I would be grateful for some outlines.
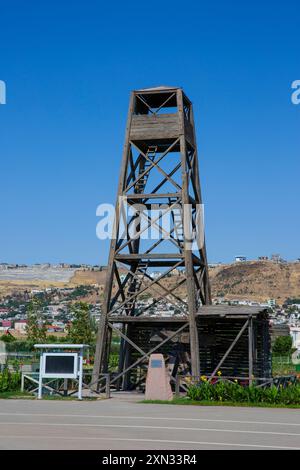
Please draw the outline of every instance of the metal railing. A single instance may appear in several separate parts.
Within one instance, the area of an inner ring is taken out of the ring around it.
[[[83,390],[90,391],[89,395],[86,395],[85,398],[92,398],[97,397],[110,398],[110,374],[100,374],[99,379],[95,382],[91,383],[86,379],[93,374],[90,372],[83,372],[83,381],[82,386]],[[70,392],[64,379],[57,379],[55,378],[43,383],[43,388],[51,394],[56,394],[63,397],[70,397],[79,392],[71,385]],[[39,372],[21,372],[21,392],[27,391],[34,394],[38,393],[39,377]],[[77,379],[68,379],[71,384],[79,383]]]

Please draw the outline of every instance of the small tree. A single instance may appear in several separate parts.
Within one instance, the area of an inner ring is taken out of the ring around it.
[[[292,353],[292,340],[291,336],[278,336],[275,341],[272,349],[273,353],[277,355],[288,356]]]
[[[81,344],[91,344],[93,341],[93,330],[90,318],[89,311],[89,307],[87,303],[81,302],[77,302],[71,306],[71,311],[73,315],[72,323],[69,328],[68,335],[68,340],[74,343]]]
[[[28,304],[26,314],[27,312],[27,324],[26,328],[27,338],[29,342],[37,342],[44,343],[46,340],[46,326],[42,316],[41,302],[37,299],[34,299]]]

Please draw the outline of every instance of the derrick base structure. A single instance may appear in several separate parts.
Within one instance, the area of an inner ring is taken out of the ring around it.
[[[219,372],[226,377],[245,379],[245,383],[251,383],[257,378],[261,380],[270,378],[272,370],[270,349],[271,345],[268,312],[264,309],[253,307],[244,308],[233,306],[207,306],[202,308],[203,312],[197,315],[196,322],[199,340],[200,375],[207,377],[217,376]],[[154,348],[164,355],[168,365],[170,376],[174,378],[178,375],[184,376],[190,373],[190,345],[187,318],[163,318],[154,320],[150,318],[128,322],[132,340],[145,354],[144,360],[130,370],[124,387],[129,390],[139,387],[143,390],[147,371],[148,358]],[[141,355],[130,345],[131,364],[136,362]],[[176,334],[173,338],[160,346],[167,337]],[[116,322],[123,321],[119,318],[114,318]],[[230,352],[226,355],[230,348]]]

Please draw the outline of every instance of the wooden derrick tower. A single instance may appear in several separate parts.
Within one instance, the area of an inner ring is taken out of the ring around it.
[[[107,372],[113,334],[121,337],[118,372],[112,379],[118,387],[131,388],[143,381],[145,368],[151,352],[162,352],[168,361],[170,370],[174,375],[179,370],[199,375],[200,369],[198,333],[196,319],[199,306],[211,304],[210,289],[202,219],[198,213],[202,205],[192,104],[180,87],[158,87],[138,90],[131,93],[125,139],[116,204],[115,236],[111,241],[103,305],[97,340],[93,379],[97,380],[99,373]],[[191,244],[191,233],[193,229],[198,242]]]

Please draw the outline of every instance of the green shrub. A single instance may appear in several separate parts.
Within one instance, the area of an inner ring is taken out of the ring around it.
[[[0,392],[16,391],[20,390],[21,380],[21,374],[18,372],[12,372],[7,368],[6,367],[2,373],[0,373]]]
[[[272,349],[273,354],[278,355],[284,356],[285,355],[290,355],[292,352],[292,344],[293,344],[291,336],[280,336],[276,338],[274,343]]]
[[[0,336],[0,341],[3,341],[5,343],[10,343],[15,341],[15,339],[12,335],[8,334],[4,334]]]
[[[197,401],[227,401],[241,403],[245,402],[250,403],[258,403],[281,404],[300,404],[300,385],[289,385],[284,389],[281,385],[278,389],[274,386],[266,388],[257,387],[255,385],[244,387],[237,383],[220,381],[219,383],[213,384],[206,382],[199,383],[198,385],[193,385],[188,388],[188,397]]]
[[[111,369],[116,370],[117,370],[119,362],[119,355],[117,354],[110,354],[109,361],[109,365]]]

